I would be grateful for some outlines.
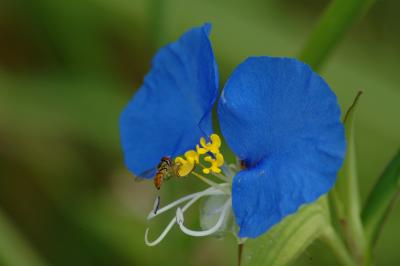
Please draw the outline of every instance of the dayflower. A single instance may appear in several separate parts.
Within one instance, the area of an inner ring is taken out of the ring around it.
[[[343,160],[345,149],[344,129],[340,119],[340,112],[335,95],[324,80],[307,65],[295,59],[268,57],[250,57],[237,67],[227,81],[218,102],[218,119],[224,140],[239,159],[243,167],[226,163],[220,149],[222,139],[212,131],[212,109],[218,95],[218,72],[209,37],[211,26],[207,24],[188,31],[178,40],[159,50],[152,62],[152,67],[140,88],[122,113],[120,120],[122,145],[128,170],[141,178],[154,178],[161,158],[170,158],[171,168],[162,168],[162,173],[169,176],[171,171],[178,177],[193,175],[206,182],[210,187],[202,191],[188,195],[160,209],[158,197],[147,219],[151,219],[175,207],[176,216],[168,225],[159,238],[152,242],[148,240],[148,229],[145,234],[146,244],[153,245],[159,243],[176,222],[184,233],[195,236],[202,236],[212,234],[220,230],[232,210],[235,221],[239,229],[238,238],[257,237],[287,216],[295,212],[301,205],[312,202],[331,189]],[[225,201],[214,211],[218,215],[215,224],[202,231],[189,230],[184,224],[184,212],[201,197],[223,195]],[[208,176],[214,175],[220,182],[214,182]]]

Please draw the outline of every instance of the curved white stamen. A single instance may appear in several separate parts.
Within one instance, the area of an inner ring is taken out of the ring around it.
[[[183,224],[184,220],[183,213],[184,210],[181,210],[179,207],[177,210],[177,214],[176,214],[178,225],[179,225],[181,230],[186,234],[192,236],[200,237],[210,235],[216,232],[221,227],[224,220],[228,212],[229,208],[231,204],[231,200],[230,199],[225,203],[224,208],[216,224],[211,228],[207,230],[201,231],[197,231],[191,230],[184,226]]]
[[[187,200],[191,198],[191,199],[182,209],[183,213],[185,211],[192,205],[201,198],[205,196],[212,195],[224,194],[224,192],[220,190],[214,188],[210,188],[201,192],[195,193],[191,195],[186,196],[175,202],[170,204],[170,205],[174,205],[172,207],[168,207],[169,205],[159,210],[154,216],[155,216],[167,210],[166,207],[169,209],[177,205],[176,202],[183,203],[182,199],[183,199]],[[174,217],[167,226],[161,234],[157,239],[151,242],[148,239],[149,228],[146,229],[145,236],[145,241],[146,245],[150,246],[154,246],[160,243],[165,237],[170,230],[171,230],[177,219]],[[182,214],[182,218],[183,220],[183,216]],[[150,219],[153,218],[152,216]],[[154,212],[150,213],[151,214]]]
[[[155,213],[153,209],[149,214],[146,220],[150,220],[157,216],[174,207],[184,202],[199,196],[204,197],[202,196],[213,195],[220,195],[225,194],[224,192],[219,189],[212,187],[203,191],[197,192],[183,197],[167,205],[162,208],[157,210]],[[222,187],[227,185],[229,184],[221,184]]]
[[[145,234],[145,242],[147,246],[154,246],[158,244],[164,239],[167,234],[172,228],[175,223],[176,219],[172,219],[168,225],[161,234],[156,240],[151,242],[148,240],[148,236],[149,228],[146,229]]]

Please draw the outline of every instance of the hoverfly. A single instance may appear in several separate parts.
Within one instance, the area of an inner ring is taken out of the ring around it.
[[[156,170],[156,173],[153,179],[155,187],[156,187],[158,191],[160,189],[163,182],[164,181],[169,179],[172,177],[179,177],[178,170],[179,165],[172,161],[170,157],[166,156],[165,156],[161,158],[161,159],[155,170]],[[146,177],[150,177],[155,174],[154,173],[154,169],[151,169],[141,174],[144,177],[140,177],[136,176],[135,179],[137,181],[141,181]],[[154,209],[154,214],[156,214],[160,204],[160,196],[157,196],[153,209]]]
[[[155,187],[159,190],[164,180],[167,180],[174,176],[178,176],[177,171],[178,166],[172,161],[170,157],[164,156],[166,157],[162,157],[160,162],[157,166],[157,170],[156,174],[154,178],[154,183]]]
[[[159,190],[164,181],[168,180],[173,177],[181,177],[178,173],[179,168],[180,164],[175,163],[170,157],[166,156],[165,156],[163,157],[162,157],[159,163],[155,169],[154,168],[144,172],[140,176],[136,176],[135,179],[137,181],[141,181],[145,179],[149,178],[153,176],[153,180],[155,187]]]

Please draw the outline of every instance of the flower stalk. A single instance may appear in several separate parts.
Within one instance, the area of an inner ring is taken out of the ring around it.
[[[341,239],[337,234],[335,230],[332,226],[328,226],[321,236],[321,240],[325,242],[331,249],[334,253],[339,262],[344,266],[355,266],[357,265],[354,261],[346,246]]]

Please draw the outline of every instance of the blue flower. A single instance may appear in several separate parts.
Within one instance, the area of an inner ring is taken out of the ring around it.
[[[178,41],[163,48],[154,57],[151,70],[145,78],[144,83],[123,112],[120,118],[120,126],[122,146],[125,156],[125,162],[129,170],[140,177],[151,178],[154,174],[154,169],[162,157],[167,155],[174,157],[180,155],[195,145],[201,136],[207,136],[212,133],[211,112],[212,107],[218,95],[218,79],[217,68],[212,49],[208,36],[212,26],[207,24],[202,27],[193,29],[183,35]]]
[[[312,202],[330,190],[334,184],[337,173],[343,161],[345,150],[344,128],[340,120],[340,111],[336,97],[326,82],[307,65],[293,58],[255,57],[248,58],[236,68],[224,86],[218,105],[218,118],[222,134],[229,147],[243,163],[244,168],[232,174],[229,167],[222,167],[222,174],[219,168],[223,162],[223,157],[216,163],[216,157],[220,156],[218,139],[214,136],[210,143],[205,142],[213,133],[211,111],[218,94],[218,72],[208,35],[211,27],[208,23],[187,32],[177,41],[161,49],[154,58],[152,67],[142,86],[122,113],[120,121],[122,146],[124,151],[126,164],[133,174],[146,178],[154,177],[159,160],[166,156],[174,158],[190,150],[190,156],[176,161],[196,165],[202,153],[211,155],[205,161],[211,162],[216,168],[203,169],[222,178],[233,178],[226,183],[232,184],[231,202],[235,220],[239,227],[238,238],[257,237],[287,216],[295,212],[301,205]],[[184,232],[182,209],[177,210],[177,222]],[[195,146],[201,137],[201,145]]]

